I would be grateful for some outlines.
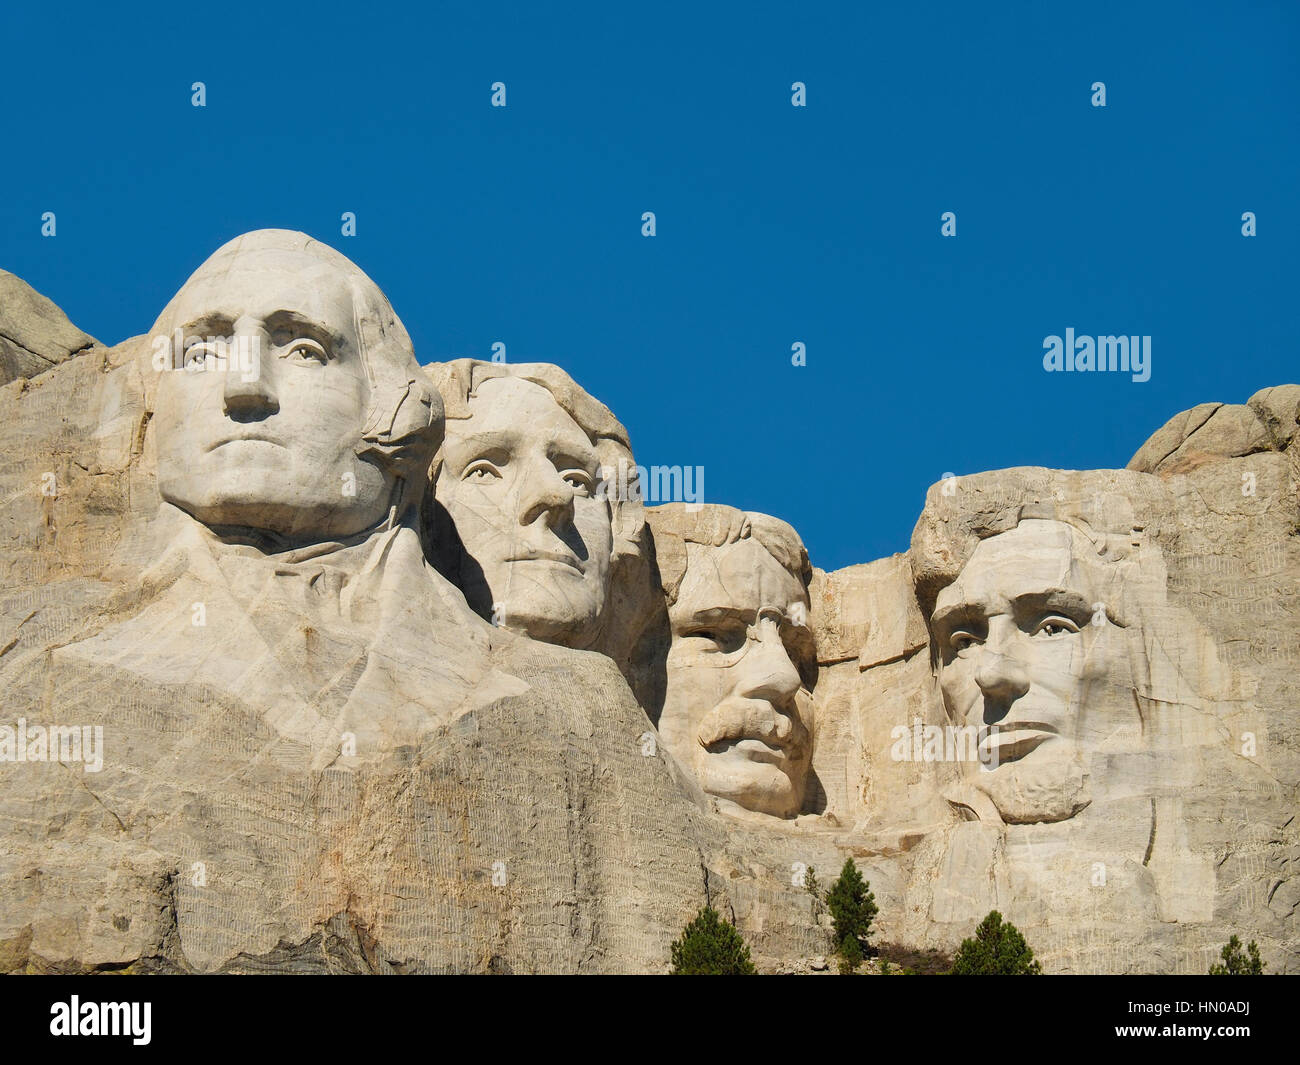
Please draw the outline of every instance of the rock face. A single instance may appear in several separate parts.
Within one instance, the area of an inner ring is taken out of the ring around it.
[[[1174,417],[1148,440],[1129,463],[1128,468],[1136,471],[1161,474],[1186,473],[1205,463],[1224,458],[1237,458],[1265,452],[1288,452],[1295,441],[1300,420],[1300,385],[1283,385],[1261,390],[1244,405],[1203,404]]]
[[[1023,929],[1055,971],[1142,971],[1157,957],[1164,968],[1198,973],[1231,928],[1242,927],[1270,947],[1281,968],[1296,965],[1295,793],[1300,751],[1294,727],[1296,610],[1296,469],[1287,456],[1263,452],[1163,478],[1121,471],[1013,470],[961,479],[951,497],[933,489],[911,543],[912,571],[923,613],[931,618],[931,670],[940,688],[935,721],[1000,725],[1002,765],[959,763],[945,794],[964,822],[927,841],[913,869],[909,901],[915,934],[941,938],[945,920],[962,924],[990,898]],[[1254,493],[1243,494],[1243,471],[1254,474]]]
[[[807,553],[793,528],[773,517],[716,505],[669,504],[652,512],[657,561],[667,605],[670,639],[665,655],[666,689],[662,707],[650,708],[666,745],[682,764],[689,767],[705,791],[738,810],[790,819],[805,807],[812,747],[812,694],[818,668],[809,617],[807,585],[812,575]]]
[[[233,240],[196,271],[146,335],[102,349],[35,293],[0,304],[0,332],[37,361],[0,358],[13,380],[0,391],[0,567],[0,775],[0,971],[665,972],[672,940],[705,903],[736,921],[762,971],[809,971],[832,947],[802,882],[812,867],[823,884],[853,855],[880,904],[875,938],[904,952],[949,951],[994,907],[1023,930],[1048,972],[1203,972],[1230,934],[1257,939],[1271,971],[1300,972],[1297,786],[1300,781],[1300,455],[1295,446],[1300,385],[1267,388],[1242,406],[1205,405],[1169,420],[1122,471],[1007,470],[950,479],[931,488],[907,553],[829,573],[813,569],[794,529],[779,520],[714,504],[642,508],[626,430],[558,367],[459,361],[422,368],[384,294],[346,258],[300,234],[268,230]]]
[[[99,342],[75,327],[58,307],[13,274],[0,269],[0,349],[0,385],[21,378],[31,378],[76,355],[98,346]]]

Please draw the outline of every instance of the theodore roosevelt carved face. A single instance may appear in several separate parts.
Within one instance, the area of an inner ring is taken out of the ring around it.
[[[711,505],[695,516],[676,506],[650,511],[667,595],[671,642],[668,653],[666,696],[658,724],[663,740],[681,763],[693,770],[705,791],[744,809],[780,817],[793,817],[802,808],[811,753],[809,686],[817,664],[807,620],[807,557],[793,529],[777,519]]]

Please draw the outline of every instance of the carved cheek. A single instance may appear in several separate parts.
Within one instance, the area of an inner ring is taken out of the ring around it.
[[[981,695],[980,690],[974,679],[978,663],[976,657],[954,658],[950,664],[943,667],[940,678],[940,685],[944,700],[950,715],[963,721],[979,704]]]
[[[1084,668],[1085,660],[1081,634],[1069,636],[1049,641],[1040,641],[1025,657],[1031,684],[1031,692],[1037,690],[1049,692],[1067,703],[1071,696]]]
[[[598,551],[608,555],[613,541],[608,508],[604,501],[588,497],[582,497],[574,500],[574,524],[583,542],[594,554]]]

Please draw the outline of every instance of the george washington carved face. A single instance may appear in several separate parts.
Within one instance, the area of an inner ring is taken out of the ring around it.
[[[159,489],[163,498],[211,527],[265,531],[291,542],[313,542],[361,533],[382,521],[392,505],[398,470],[368,453],[363,440],[373,405],[402,398],[400,392],[377,387],[376,352],[366,352],[360,322],[364,313],[392,315],[377,288],[359,308],[357,294],[375,286],[342,257],[298,234],[265,231],[242,237],[217,252],[185,283],[154,330],[179,348],[160,372],[155,407]],[[419,376],[413,355],[399,341],[390,361],[410,363],[390,368],[396,381]],[[419,430],[427,431],[435,420],[426,388]]]

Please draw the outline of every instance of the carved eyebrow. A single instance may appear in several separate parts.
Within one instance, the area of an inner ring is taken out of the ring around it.
[[[754,612],[732,607],[721,606],[702,609],[692,612],[687,623],[707,624],[722,621],[736,621],[748,624],[754,616]]]
[[[457,434],[457,443],[472,450],[489,449],[504,450],[514,443],[518,436],[518,430],[512,428],[493,429],[467,433],[463,435]]]
[[[1093,613],[1092,604],[1081,594],[1070,589],[1050,588],[1025,593],[1015,597],[1013,601],[1013,609],[1018,621],[1048,613],[1059,614],[1077,621],[1089,620]]]
[[[202,314],[179,327],[186,338],[199,334],[228,336],[234,332],[234,319],[221,312],[211,312]]]
[[[597,457],[595,450],[584,439],[580,440],[575,438],[551,442],[547,448],[548,457],[553,463],[590,469],[596,465]]]
[[[811,632],[810,625],[795,625],[786,613],[778,608],[765,607],[757,611],[751,609],[726,606],[719,606],[694,611],[690,616],[689,621],[695,623],[707,623],[724,620],[733,620],[749,625],[754,624],[761,617],[770,617],[781,625],[797,632]]]
[[[982,624],[986,620],[988,612],[986,606],[980,603],[962,602],[935,609],[930,623],[936,632],[950,632],[960,627]]]
[[[570,452],[566,449],[561,449],[550,456],[553,463],[557,468],[572,469],[578,469],[594,474],[598,473],[595,454],[585,455]]]
[[[324,338],[335,348],[346,347],[347,339],[342,333],[326,324],[299,312],[283,308],[267,316],[265,324],[269,332],[279,328],[287,328],[301,335],[317,339]]]

